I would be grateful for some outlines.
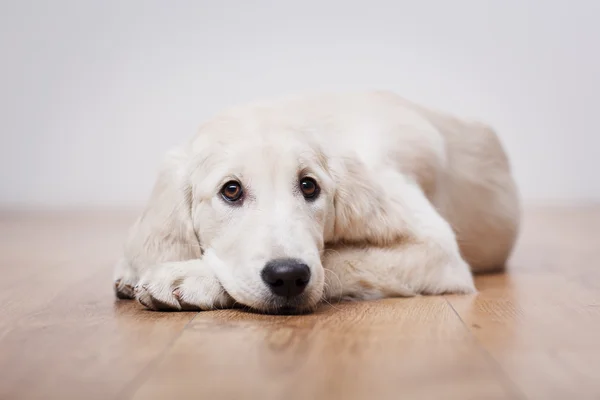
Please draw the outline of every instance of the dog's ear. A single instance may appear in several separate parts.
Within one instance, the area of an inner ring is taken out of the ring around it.
[[[189,164],[189,157],[186,151],[182,149],[176,149],[166,156],[145,209],[132,228],[126,245],[125,256],[131,266],[139,268],[158,263],[170,261],[180,261],[199,258],[202,254],[201,246],[193,225],[191,215],[191,187],[188,168]]]
[[[385,177],[371,173],[365,165],[357,159],[351,158],[344,158],[334,165],[331,172],[334,178],[336,186],[334,197],[335,217],[333,236],[329,241],[333,243],[340,243],[366,244],[378,246],[382,246],[396,242],[403,237],[406,225],[405,221],[399,217],[401,205],[386,195],[390,191],[382,189],[385,184]],[[388,182],[387,184],[394,184],[394,182]]]

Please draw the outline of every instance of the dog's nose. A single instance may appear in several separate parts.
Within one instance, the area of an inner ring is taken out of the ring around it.
[[[263,269],[261,275],[263,280],[274,294],[280,296],[291,297],[300,295],[304,290],[309,282],[311,273],[309,268],[306,264],[294,259],[276,259],[267,263]]]

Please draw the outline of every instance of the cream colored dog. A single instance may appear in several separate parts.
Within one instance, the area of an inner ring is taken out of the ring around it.
[[[430,294],[475,292],[472,273],[502,268],[512,250],[519,229],[519,201],[507,157],[494,131],[480,123],[463,121],[429,110],[385,91],[347,94],[315,95],[254,104],[229,110],[206,123],[191,141],[168,155],[145,211],[132,228],[123,258],[116,267],[116,291],[118,298],[137,298],[145,307],[161,310],[211,309],[241,305],[261,312],[288,313],[311,311],[321,300],[362,299]]]

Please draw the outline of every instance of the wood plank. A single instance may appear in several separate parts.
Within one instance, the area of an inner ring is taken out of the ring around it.
[[[479,348],[443,297],[422,297],[411,299],[390,299],[376,302],[348,303],[322,307],[318,313],[304,316],[266,316],[231,310],[201,313],[185,330],[133,397],[137,399],[188,398],[233,399],[368,399],[427,399],[432,398],[483,399],[501,399],[518,397],[511,386],[498,372],[493,364]]]
[[[509,274],[479,277],[476,282],[481,294],[474,297],[449,296],[449,301],[470,329],[477,340],[498,363],[502,369],[527,397],[549,399],[600,399],[600,347],[597,342],[600,335],[600,229],[600,208],[581,209],[546,212],[533,211],[527,214],[520,245],[512,260]]]
[[[132,302],[115,302],[112,292],[112,269],[133,214],[101,213],[0,213],[0,399],[220,398],[302,398],[387,399],[471,398],[600,399],[600,347],[597,343],[600,318],[600,207],[562,209],[556,208],[528,210],[519,243],[507,274],[481,276],[476,279],[480,294],[471,296],[424,297],[322,306],[315,314],[300,316],[267,316],[235,310],[201,313],[154,313]]]
[[[131,215],[127,214],[85,213],[11,213],[0,213],[0,268],[2,272],[0,284],[0,339],[10,326],[23,317],[45,305],[68,288],[88,278],[100,269],[111,269],[119,255]],[[104,285],[111,285],[107,280]]]
[[[136,302],[114,302],[106,270],[101,270],[88,279],[70,288],[36,311],[17,321],[0,341],[0,399],[40,399],[53,398],[68,399],[72,398],[103,399],[116,398],[166,349],[196,313],[160,313],[145,311]]]
[[[112,290],[112,269],[126,229],[118,219],[109,219],[93,214],[65,220],[42,215],[36,223],[29,217],[9,222],[2,220],[0,231],[14,243],[31,243],[30,239],[41,239],[36,248],[42,252],[35,254],[21,253],[22,248],[9,257],[16,255],[20,262],[15,264],[2,263],[2,271],[11,281],[4,281],[0,297],[0,399],[68,399],[72,398],[107,399],[119,397],[172,342],[196,313],[157,313],[146,311],[136,302],[116,302]],[[58,261],[70,254],[71,261]],[[1,246],[3,250],[11,247],[4,242]],[[10,273],[15,266],[21,270]],[[49,260],[44,265],[44,253]],[[10,258],[2,255],[3,262]]]
[[[132,212],[70,212],[66,211],[58,212],[24,211],[16,212],[1,211],[0,216],[0,268],[2,272],[0,283],[0,291],[14,286],[20,281],[33,276],[56,265],[63,264],[70,260],[76,259],[81,263],[99,253],[105,257],[111,255],[109,262],[114,262],[114,258],[121,247],[128,228],[136,214]],[[63,271],[63,275],[68,276],[67,271]]]

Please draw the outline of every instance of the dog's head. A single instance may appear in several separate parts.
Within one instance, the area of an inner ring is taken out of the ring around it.
[[[313,309],[324,294],[325,274],[321,259],[325,243],[337,241],[362,241],[372,236],[377,240],[386,237],[365,223],[365,219],[381,219],[377,212],[380,200],[362,165],[356,159],[343,161],[321,150],[318,130],[303,129],[300,123],[247,116],[243,118],[216,120],[204,126],[198,136],[180,151],[172,154],[163,168],[151,199],[137,231],[152,262],[175,261],[199,257],[214,271],[224,288],[238,303],[263,312],[301,312]]]
[[[210,263],[226,291],[238,302],[260,311],[300,311],[312,308],[322,296],[324,281],[321,253],[326,239],[333,231],[334,215],[333,199],[334,185],[328,170],[326,157],[315,147],[285,131],[278,135],[260,134],[219,134],[211,131],[197,140],[192,147],[190,167],[191,201],[191,216],[194,229],[205,252],[206,262]]]
[[[138,231],[148,236],[144,251],[154,253],[149,258],[160,261],[174,261],[199,257],[214,271],[226,291],[239,303],[262,312],[300,312],[312,310],[323,296],[325,273],[320,260],[325,243],[333,237],[336,221],[335,193],[338,188],[325,155],[312,139],[310,133],[268,125],[254,126],[244,119],[239,123],[210,124],[202,128],[200,133],[189,145],[169,155],[144,216],[146,227],[138,227]]]

